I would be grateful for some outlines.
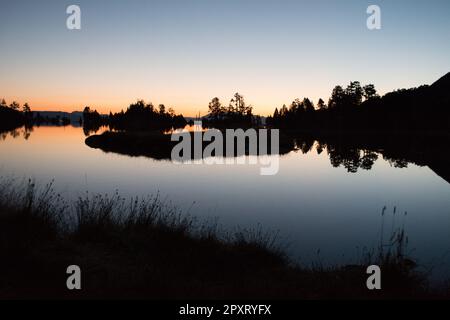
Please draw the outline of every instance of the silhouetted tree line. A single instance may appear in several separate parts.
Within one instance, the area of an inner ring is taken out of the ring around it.
[[[243,96],[236,92],[227,107],[220,102],[220,99],[216,97],[212,99],[208,106],[209,112],[208,116],[203,119],[203,125],[213,127],[248,127],[260,125],[260,117],[253,116],[252,111],[253,109],[251,105],[247,105]]]
[[[109,116],[101,116],[96,110],[92,110],[88,107],[85,108],[83,114],[83,128],[88,135],[91,131],[96,131],[102,126],[109,126],[109,128],[113,130],[136,131],[168,130],[174,128],[183,128],[187,123],[182,115],[176,115],[172,108],[166,109],[165,105],[161,104],[156,109],[152,103],[146,103],[142,100],[138,100],[137,102],[130,105],[126,111],[122,111],[118,113],[114,113],[110,112]]]
[[[3,98],[0,102],[0,132],[12,131],[11,134],[14,135],[14,130],[25,125],[26,136],[29,136],[30,129],[35,125],[39,126],[43,124],[59,125],[66,126],[72,122],[68,117],[62,117],[58,115],[54,117],[43,116],[38,112],[32,112],[28,103],[24,103],[22,107],[18,102],[14,101],[8,105]]]
[[[338,86],[334,87],[327,106],[321,98],[315,106],[307,97],[301,101],[297,99],[293,101],[289,107],[283,106],[280,110],[276,109],[272,117],[267,118],[267,123],[273,127],[293,129],[297,131],[326,133],[347,132],[397,133],[416,132],[450,133],[450,73],[430,86],[422,86],[417,88],[397,90],[380,97],[372,84],[363,86],[357,81],[353,81],[345,88]]]
[[[167,110],[164,104],[160,104],[156,109],[152,103],[146,103],[142,100],[139,100],[135,103],[130,105],[125,112],[123,111],[114,114],[110,113],[109,118],[109,125],[112,129],[136,131],[159,130],[164,130],[174,128],[182,128],[186,125],[186,121],[182,115],[176,115],[172,107]]]
[[[31,109],[26,102],[22,107],[21,111],[20,104],[14,101],[9,106],[3,98],[0,102],[0,132],[10,131],[22,126],[32,126],[32,116]]]
[[[108,126],[112,129],[117,130],[143,131],[160,130],[168,130],[174,128],[182,128],[186,125],[186,121],[182,115],[176,115],[172,108],[167,109],[162,103],[157,109],[150,103],[140,100],[135,103],[130,105],[125,112],[123,111],[114,114],[110,113],[109,116],[102,115],[88,106],[84,108],[82,116],[79,120],[80,126],[82,123],[85,134],[88,135],[93,132],[97,132],[101,126]],[[58,115],[54,117],[43,116],[38,112],[32,113],[30,106],[26,102],[22,107],[15,101],[8,105],[3,98],[0,102],[0,132],[11,131],[19,127],[24,126],[30,127],[34,125],[48,124],[65,126],[71,124],[71,119],[67,117],[62,117]]]
[[[83,111],[83,118],[79,120],[81,124],[82,122],[84,134],[87,136],[98,131],[101,126],[108,125],[108,122],[109,124],[107,117],[101,115],[96,111],[98,110],[93,110],[88,106],[86,106]]]

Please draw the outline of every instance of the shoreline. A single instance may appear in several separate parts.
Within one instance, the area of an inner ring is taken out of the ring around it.
[[[0,297],[6,299],[25,298],[30,299],[115,298],[172,299],[200,298],[209,299],[245,298],[250,299],[330,299],[354,298],[359,299],[407,299],[443,297],[447,294],[429,288],[426,276],[417,271],[414,261],[404,254],[404,234],[400,229],[396,235],[398,241],[382,252],[374,249],[358,264],[327,267],[320,266],[305,267],[291,261],[280,248],[275,235],[266,233],[259,229],[245,230],[222,237],[217,234],[217,225],[195,224],[195,218],[183,216],[176,208],[169,207],[157,197],[130,201],[117,194],[107,196],[91,195],[69,203],[53,192],[52,186],[39,187],[31,180],[25,185],[8,184],[3,179],[0,188],[0,216],[1,246],[5,249],[3,259],[10,262],[2,267]],[[83,290],[76,293],[67,290],[65,269],[70,265],[79,265],[83,275]],[[367,275],[366,267],[378,263],[383,271],[383,290],[369,291],[366,286]],[[29,272],[30,262],[33,266],[33,272]]]

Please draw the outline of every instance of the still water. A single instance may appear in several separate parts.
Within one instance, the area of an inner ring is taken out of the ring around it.
[[[112,193],[118,190],[124,196],[142,196],[157,193],[185,212],[202,219],[217,219],[223,228],[231,231],[238,226],[244,228],[254,228],[260,225],[262,229],[272,232],[279,232],[279,242],[286,247],[291,257],[306,264],[320,262],[324,264],[357,262],[363,247],[373,248],[379,245],[382,220],[381,213],[384,206],[388,207],[384,220],[384,229],[389,231],[392,227],[404,227],[409,238],[408,251],[424,269],[433,267],[432,278],[450,278],[450,184],[429,168],[410,164],[405,168],[395,168],[380,155],[370,170],[359,170],[355,173],[348,172],[344,167],[332,167],[327,152],[318,153],[314,147],[310,152],[294,151],[280,157],[279,174],[272,176],[261,176],[258,165],[179,165],[166,160],[159,161],[150,158],[121,155],[90,148],[84,143],[85,137],[82,128],[69,127],[35,127],[29,136],[21,129],[13,133],[4,134],[0,140],[0,175],[4,175],[27,178],[32,177],[43,184],[55,179],[55,189],[68,199],[81,195],[87,190],[92,193]],[[397,207],[397,215],[392,215],[393,207]]]

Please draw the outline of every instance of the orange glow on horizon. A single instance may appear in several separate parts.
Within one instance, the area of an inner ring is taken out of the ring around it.
[[[145,97],[128,98],[116,97],[105,99],[97,97],[88,99],[73,97],[67,97],[68,99],[60,99],[57,97],[45,98],[38,96],[27,98],[12,95],[0,96],[5,99],[8,105],[14,101],[18,102],[21,106],[25,103],[28,103],[33,111],[50,111],[71,112],[82,111],[86,105],[102,114],[116,113],[126,109],[132,103],[141,99],[149,103],[151,102],[156,108],[159,104],[163,104],[168,108],[173,108],[177,114],[182,114],[187,117],[193,117],[199,114],[204,115],[208,113],[208,103],[217,95],[212,95],[211,97],[202,99],[195,98],[191,96],[183,100],[176,101],[175,99],[165,98],[153,100]],[[288,105],[297,97],[293,97],[280,102],[279,100],[272,97],[268,97],[260,101],[251,98],[252,96],[243,94],[247,104],[252,105],[254,114],[257,115],[267,116],[272,115],[275,108],[280,109],[284,104]],[[231,94],[225,98],[218,96],[224,106],[228,106],[230,100],[233,94]],[[318,99],[312,99],[316,103]]]

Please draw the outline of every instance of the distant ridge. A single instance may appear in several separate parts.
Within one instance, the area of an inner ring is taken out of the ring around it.
[[[443,76],[432,84],[431,87],[436,88],[444,89],[442,88],[450,89],[450,72],[447,73],[447,74]]]
[[[51,119],[57,118],[58,117],[62,119],[62,118],[66,118],[70,119],[71,122],[75,123],[79,121],[79,120],[83,118],[83,113],[80,111],[69,112],[57,111],[33,111],[33,117],[37,117],[38,113],[41,117],[47,117]]]
[[[445,105],[449,105],[450,103],[450,72],[449,72],[431,85],[429,88],[431,93],[434,97],[431,97],[439,101],[441,103]]]

